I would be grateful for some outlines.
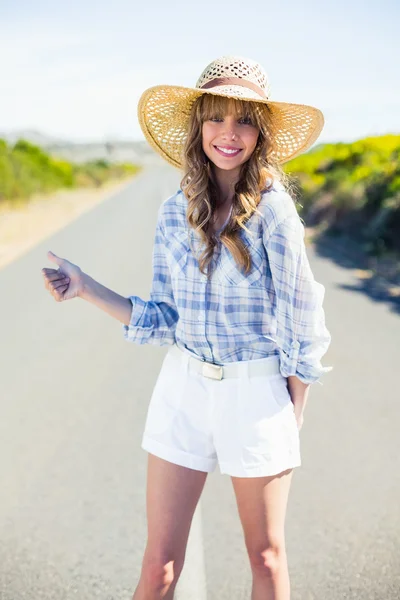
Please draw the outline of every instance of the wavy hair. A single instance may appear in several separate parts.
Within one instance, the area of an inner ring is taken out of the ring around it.
[[[183,167],[184,175],[179,185],[188,202],[187,211],[187,222],[198,233],[205,248],[198,259],[200,271],[204,274],[207,267],[207,276],[211,274],[211,262],[217,241],[211,225],[217,205],[218,190],[213,171],[213,164],[204,152],[202,146],[202,125],[204,121],[227,114],[229,110],[241,117],[249,118],[259,131],[257,144],[250,158],[242,164],[238,180],[235,186],[230,218],[220,235],[220,240],[231,253],[239,267],[247,274],[251,269],[251,257],[240,236],[240,228],[248,231],[245,224],[256,210],[263,192],[271,189],[274,179],[278,179],[295,200],[296,192],[295,183],[272,155],[274,148],[274,132],[271,108],[265,104],[208,94],[204,94],[195,100],[191,108],[183,157]]]

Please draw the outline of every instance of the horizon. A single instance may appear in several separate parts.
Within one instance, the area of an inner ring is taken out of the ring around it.
[[[14,135],[20,131],[25,133],[36,134],[52,140],[48,143],[60,143],[81,145],[100,144],[100,145],[111,142],[118,143],[144,143],[153,150],[152,146],[148,142],[144,137],[140,139],[132,139],[106,138],[98,140],[94,139],[92,140],[78,141],[70,139],[57,139],[43,131],[29,129],[25,130],[13,130],[8,132],[4,131],[0,131],[0,139],[5,139],[6,142],[8,138],[3,138],[4,134],[11,136]],[[394,137],[400,137],[400,132],[390,132],[374,135],[367,135],[363,137],[345,141],[320,141],[320,138],[308,149],[306,153],[316,149],[320,146],[332,144],[349,144],[366,139],[371,139],[389,136]],[[17,139],[24,139],[29,142],[30,140],[22,136]],[[30,142],[34,145],[36,143]]]

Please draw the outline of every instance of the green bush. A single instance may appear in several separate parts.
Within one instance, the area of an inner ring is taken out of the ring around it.
[[[327,199],[334,209],[329,213],[334,216],[329,228],[335,231],[341,230],[362,237],[368,238],[371,247],[390,250],[399,248],[400,244],[399,202],[400,192],[400,135],[389,135],[370,137],[350,143],[325,144],[286,163],[284,167],[286,172],[298,180],[300,201],[303,206],[302,216],[307,222],[307,212],[312,209],[315,203]],[[369,226],[371,221],[380,225],[374,228]],[[371,236],[376,235],[376,239],[371,241]]]
[[[23,139],[18,140],[13,146],[9,146],[5,140],[0,139],[0,202],[17,203],[27,200],[35,194],[46,194],[61,188],[94,187],[99,187],[109,180],[120,179],[135,174],[140,166],[125,163],[113,164],[101,159],[88,162],[84,164],[75,164],[48,154],[41,148]]]

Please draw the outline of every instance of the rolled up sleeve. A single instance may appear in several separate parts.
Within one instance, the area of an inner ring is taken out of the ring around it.
[[[323,305],[325,287],[315,279],[310,266],[304,241],[305,229],[295,208],[292,213],[279,224],[264,242],[267,252],[276,298],[276,342],[279,350],[281,374],[285,377],[296,375],[305,385],[317,382],[321,385],[320,379],[323,374],[332,371],[332,366],[322,366],[321,359],[326,352],[331,342],[331,336],[326,326]]]
[[[164,233],[160,216],[160,208],[156,229],[152,258],[153,275],[151,292],[149,301],[145,301],[137,296],[128,296],[133,306],[129,326],[123,324],[123,335],[127,341],[139,344],[170,345],[175,344],[175,331],[179,317],[174,299],[169,270],[165,257]]]

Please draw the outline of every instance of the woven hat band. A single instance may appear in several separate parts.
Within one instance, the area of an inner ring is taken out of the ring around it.
[[[207,89],[216,87],[220,86],[231,85],[238,85],[252,90],[267,100],[267,97],[263,89],[254,83],[247,80],[241,78],[231,77],[225,77],[223,78],[216,78],[212,80],[205,83],[204,85],[200,86],[200,89]]]

